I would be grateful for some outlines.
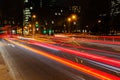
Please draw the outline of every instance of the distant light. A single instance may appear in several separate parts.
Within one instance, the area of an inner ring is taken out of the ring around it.
[[[69,23],[71,20],[71,18],[66,19],[68,20]]]
[[[31,14],[31,12],[27,12],[29,11],[25,12],[25,14]]]
[[[24,20],[27,21],[29,20]]]
[[[30,7],[31,11],[33,8],[34,7]]]
[[[34,22],[37,24],[38,24],[38,21]]]
[[[28,20],[30,18],[27,16],[24,18]]]
[[[101,23],[101,20],[98,20],[98,23]]]
[[[39,29],[40,28],[36,28],[37,32]]]
[[[27,29],[27,26],[23,27],[26,29]]]
[[[74,25],[76,25],[76,22],[73,22]]]
[[[52,32],[52,30],[49,30],[49,34],[53,33]]]
[[[61,15],[61,13],[58,13],[58,15]]]
[[[64,10],[61,10],[61,14],[63,11]]]
[[[54,24],[54,21],[51,21],[52,24]]]
[[[54,14],[57,15],[57,13]]]
[[[15,34],[15,30],[12,30],[12,34]]]
[[[29,24],[29,28],[30,27],[33,25]]]
[[[34,18],[36,18],[36,15],[31,16]]]
[[[35,23],[36,28],[37,27],[39,27],[39,25],[37,21]]]
[[[25,0],[26,4],[28,1],[29,0]]]
[[[43,34],[46,34],[48,32],[45,30],[43,30]]]
[[[47,21],[45,24],[46,25],[48,25]]]
[[[64,26],[65,27],[66,27],[65,23]]]
[[[85,26],[88,27],[88,25]]]
[[[27,9],[26,7],[25,12],[29,12],[30,11],[28,7]]]
[[[75,20],[77,17],[74,13],[72,16],[72,20],[73,18]]]
[[[15,24],[14,20],[13,22],[12,20],[12,24]]]
[[[35,27],[39,27],[39,24],[36,24]]]

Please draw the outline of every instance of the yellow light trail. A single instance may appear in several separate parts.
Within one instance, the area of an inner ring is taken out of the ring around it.
[[[47,53],[33,48],[29,47],[19,43],[13,41],[8,39],[5,39],[8,41],[19,46],[23,47],[36,53],[48,58],[56,61],[63,64],[75,69],[79,71],[81,71],[85,73],[93,76],[98,78],[102,80],[120,80],[120,78],[116,76],[114,76],[110,74],[103,72],[99,70],[94,69],[87,66],[85,66],[81,64],[76,63],[71,61],[57,56],[50,54]]]

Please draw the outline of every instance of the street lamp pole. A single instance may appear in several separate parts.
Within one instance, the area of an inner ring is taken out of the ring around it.
[[[32,33],[34,39],[35,33],[35,21],[36,15],[33,15],[32,18],[32,22],[33,26],[32,26],[33,28]]]
[[[70,16],[67,20],[69,24],[68,25],[68,33],[72,32],[70,30],[70,24],[71,20]]]
[[[70,25],[71,21],[76,21],[77,19],[77,15],[73,14],[71,16],[67,18],[68,24],[69,22],[68,27],[68,33],[71,33],[71,29],[72,29]],[[75,24],[76,24],[76,23],[75,22]]]

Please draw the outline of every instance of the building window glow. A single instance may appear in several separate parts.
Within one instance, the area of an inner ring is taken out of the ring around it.
[[[63,11],[64,10],[61,10],[61,14]]]
[[[52,24],[54,24],[54,21],[51,21]]]
[[[57,15],[57,13],[54,14]]]
[[[26,7],[23,11],[24,19],[23,18],[24,22],[23,20],[23,25],[25,25],[29,23],[30,22],[28,22],[31,17],[31,13],[30,8]],[[26,3],[28,0],[25,0]]]
[[[25,12],[25,14],[32,14],[29,12]]]
[[[12,34],[15,34],[15,30],[12,30]]]
[[[58,13],[58,15],[61,15],[61,13]]]
[[[29,0],[25,0],[26,4],[28,1]]]
[[[30,7],[31,11],[33,8],[34,7]]]

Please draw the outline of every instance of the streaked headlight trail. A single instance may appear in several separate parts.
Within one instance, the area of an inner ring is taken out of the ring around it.
[[[63,64],[73,68],[79,71],[81,71],[85,73],[93,76],[98,78],[102,80],[120,80],[120,78],[116,76],[114,76],[110,74],[106,73],[102,71],[91,68],[90,67],[79,64],[76,63],[66,59],[53,55],[42,51],[38,50],[35,49],[24,45],[10,40],[6,39],[8,41],[19,46],[23,47],[36,53],[46,57],[50,59],[51,59]]]

